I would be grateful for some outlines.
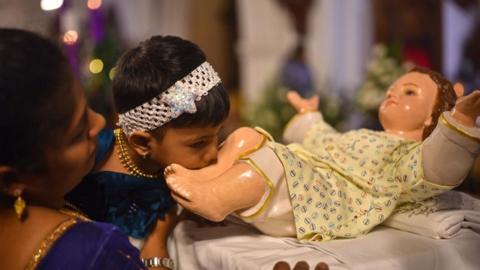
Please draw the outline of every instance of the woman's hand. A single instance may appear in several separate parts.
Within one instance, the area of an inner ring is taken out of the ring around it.
[[[141,258],[164,257],[169,257],[167,246],[167,242],[168,236],[171,232],[177,220],[176,211],[176,206],[170,212],[166,213],[164,219],[158,219],[156,224],[150,234],[146,237],[144,246],[142,247],[140,256]],[[154,269],[167,269],[165,268],[158,268],[158,267]]]
[[[297,92],[293,91],[289,91],[287,94],[287,99],[290,104],[297,112],[298,113],[302,113],[314,111],[318,111],[319,101],[319,96],[317,95],[310,97],[312,98],[306,99],[302,98]]]
[[[287,263],[283,261],[278,261],[274,266],[273,270],[291,270],[290,265]],[[301,262],[296,263],[293,269],[294,270],[309,270],[310,268],[307,262],[303,261],[299,261]],[[324,262],[320,262],[315,266],[314,270],[329,270],[329,266],[325,263]]]
[[[476,119],[480,116],[480,90],[475,90],[475,91],[466,96],[459,97],[453,109],[452,113],[452,117],[465,126],[474,127]]]

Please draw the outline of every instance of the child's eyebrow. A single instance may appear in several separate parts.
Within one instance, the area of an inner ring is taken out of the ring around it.
[[[195,142],[201,140],[209,139],[215,136],[213,135],[202,135],[200,136],[192,137],[185,139],[186,144],[187,143],[190,143]]]
[[[202,136],[195,137],[191,140],[209,139],[208,138],[214,137],[214,135],[204,135]]]
[[[410,86],[419,87],[414,83],[407,82],[407,83],[402,84],[405,86]]]

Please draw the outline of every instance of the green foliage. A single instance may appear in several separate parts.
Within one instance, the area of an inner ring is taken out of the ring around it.
[[[387,47],[383,44],[378,44],[373,47],[373,55],[367,67],[367,72],[365,80],[357,92],[356,103],[360,110],[372,116],[376,117],[378,114],[378,109],[384,98],[386,92],[391,84],[413,66],[409,63],[400,64],[400,56],[397,48],[394,46]]]
[[[288,89],[280,85],[279,80],[275,80],[268,85],[260,101],[255,104],[249,104],[243,114],[243,119],[251,126],[258,126],[268,131],[277,141],[281,141],[283,130],[290,119],[295,115],[296,111],[288,102],[286,96]],[[319,107],[326,122],[336,128],[341,127],[345,118],[345,113],[342,109],[343,105],[341,99],[336,96],[327,94],[320,94],[320,103]]]
[[[283,129],[288,122],[295,113],[295,111],[288,103],[286,99],[286,94],[288,90],[280,85],[279,80],[276,80],[268,85],[261,100],[256,104],[252,104],[248,105],[246,110],[243,113],[244,118],[249,126],[258,126],[269,132],[277,141],[281,140]]]

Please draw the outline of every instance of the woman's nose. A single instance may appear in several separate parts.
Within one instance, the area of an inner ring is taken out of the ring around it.
[[[104,117],[98,113],[90,109],[89,114],[90,112],[90,118],[91,124],[89,132],[89,137],[91,138],[95,138],[98,134],[105,126],[106,122]]]

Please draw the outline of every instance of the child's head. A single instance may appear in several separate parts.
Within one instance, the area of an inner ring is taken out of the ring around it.
[[[416,67],[408,72],[393,83],[387,92],[386,98],[382,104],[379,111],[380,121],[386,130],[395,130],[405,132],[419,130],[421,135],[422,140],[428,137],[438,123],[438,119],[442,112],[449,110],[455,105],[456,95],[451,83],[444,78],[438,73],[425,68]]]
[[[424,131],[422,137],[423,140],[427,138],[431,134],[438,123],[438,119],[443,112],[451,110],[455,105],[457,99],[457,95],[451,82],[449,81],[440,74],[439,73],[429,69],[419,67],[415,67],[409,72],[416,72],[424,74],[429,76],[432,81],[436,84],[437,88],[437,92],[436,99],[435,103],[433,107],[431,116],[432,120],[430,124],[424,128]]]
[[[145,157],[145,162],[151,162],[163,168],[171,163],[177,163],[189,168],[199,168],[207,165],[215,161],[217,152],[217,136],[222,125],[229,113],[229,98],[218,76],[211,66],[206,61],[205,55],[197,45],[177,37],[169,36],[155,36],[123,54],[117,65],[113,85],[113,91],[116,108],[119,114],[119,123],[128,138],[128,142],[138,156]]]

